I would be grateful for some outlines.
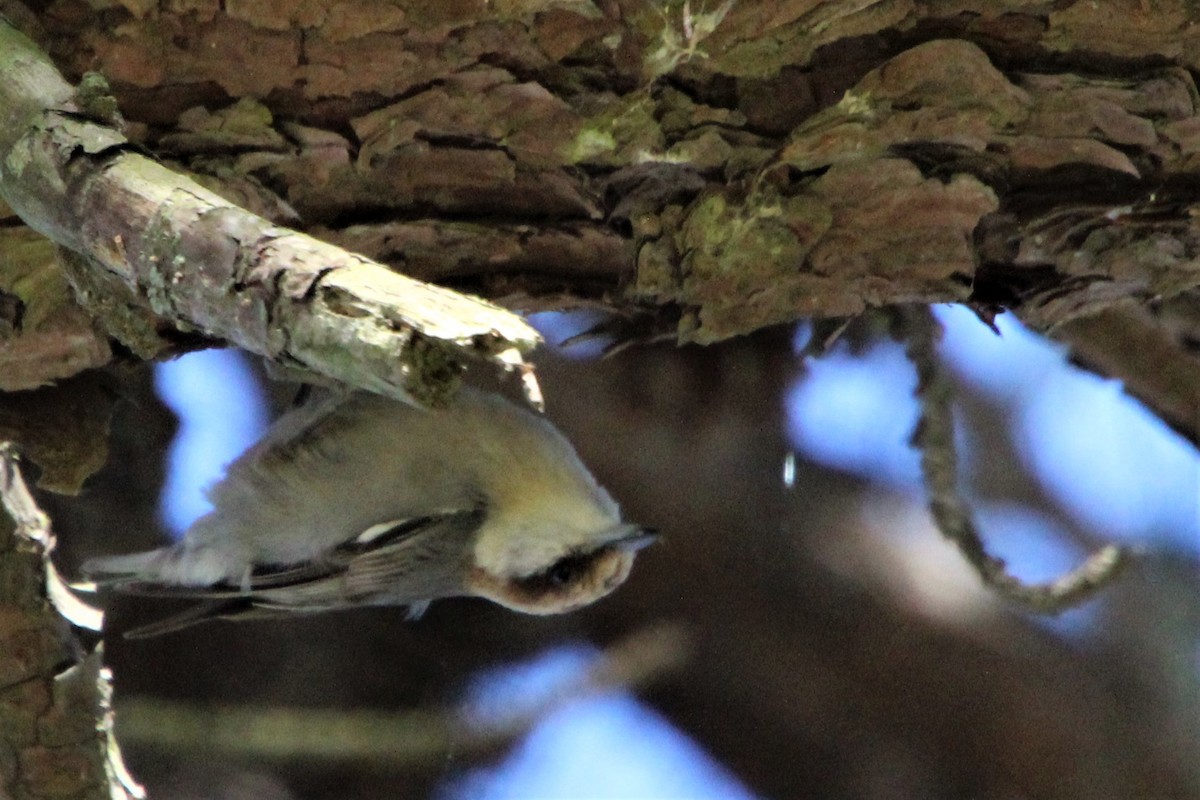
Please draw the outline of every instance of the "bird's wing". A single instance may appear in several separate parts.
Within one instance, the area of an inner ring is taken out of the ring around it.
[[[126,632],[126,638],[143,638],[169,632],[214,618],[251,619],[297,612],[304,613],[361,605],[400,605],[419,606],[431,599],[461,594],[469,561],[469,547],[483,513],[476,510],[392,521],[372,526],[363,535],[314,560],[286,566],[263,565],[254,569],[244,587],[223,583],[205,587],[175,586],[143,581],[126,581],[117,587],[122,593],[156,597],[203,601],[175,616]]]
[[[391,534],[367,542],[347,562],[344,579],[347,593],[353,597],[395,598],[428,599],[451,596],[462,593],[472,561],[471,554],[474,538],[483,518],[483,510],[473,510],[426,519],[424,527],[419,533],[408,531],[397,537]]]

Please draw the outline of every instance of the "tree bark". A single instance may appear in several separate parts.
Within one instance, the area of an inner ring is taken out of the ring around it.
[[[64,616],[71,601],[48,556],[54,545],[47,518],[36,506],[23,481],[10,443],[0,443],[0,797],[22,800],[61,798],[129,800],[128,786],[136,796],[143,796],[126,774],[115,742],[111,741],[110,686],[99,648],[85,657]],[[76,610],[98,622],[99,614],[78,604]]]
[[[968,302],[982,309],[1009,308],[1037,330],[1050,331],[1126,302],[1156,310],[1195,297],[1200,279],[1192,195],[1200,163],[1192,20],[1182,2],[968,3],[932,8],[900,2],[684,3],[621,2],[387,5],[348,2],[219,4],[216,0],[158,5],[128,0],[106,9],[60,3],[28,24],[71,77],[96,68],[109,77],[136,142],[187,167],[225,196],[418,278],[472,291],[524,310],[599,303],[628,315],[642,313],[683,341],[711,342],[802,317],[842,317],[900,302]],[[1190,347],[1178,345],[1183,382],[1167,396],[1144,384],[1138,395],[1194,441],[1200,438],[1200,371]],[[200,313],[184,300],[157,308],[212,335],[278,354],[261,324],[273,316]],[[1121,366],[1093,351],[1124,346],[1124,330],[1099,319],[1088,364]],[[131,282],[143,300],[155,300],[153,281]],[[228,226],[204,235],[181,223],[175,233],[222,237]]]
[[[72,91],[31,41],[0,20],[0,106],[10,110],[0,132],[0,192],[29,225],[78,255],[68,257],[69,270],[91,277],[108,274],[110,291],[133,296],[130,303],[178,331],[192,330],[239,345],[287,366],[296,366],[375,391],[435,404],[443,399],[460,369],[458,350],[471,352],[511,367],[522,365],[521,354],[536,345],[538,335],[517,317],[490,304],[405,277],[311,237],[277,227],[133,151],[123,136],[107,125],[119,120],[98,118],[95,103],[109,104],[108,96],[85,96],[85,84]]]

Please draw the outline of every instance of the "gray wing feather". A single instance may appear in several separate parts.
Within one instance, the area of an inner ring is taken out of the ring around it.
[[[362,605],[406,605],[423,610],[430,599],[461,594],[467,566],[469,541],[477,529],[483,512],[473,511],[396,522],[395,533],[381,534],[364,543],[353,542],[335,549],[319,559],[285,567],[257,569],[245,588],[221,584],[209,587],[178,586],[131,580],[117,586],[121,592],[145,596],[199,600],[203,602],[172,617],[127,632],[127,638],[143,638],[173,631],[214,618],[249,619],[299,612],[306,613]]]

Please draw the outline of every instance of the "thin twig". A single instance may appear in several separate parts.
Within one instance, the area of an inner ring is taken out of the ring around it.
[[[984,582],[1005,597],[1039,613],[1055,614],[1079,604],[1110,583],[1131,559],[1130,551],[1111,544],[1101,547],[1076,568],[1048,582],[1027,584],[1009,573],[1005,562],[988,551],[966,500],[959,491],[952,405],[953,386],[936,354],[936,341],[942,329],[927,306],[918,306],[901,311],[908,356],[916,368],[918,379],[916,395],[922,411],[911,441],[921,454],[921,468],[932,516],[940,532],[956,545]]]

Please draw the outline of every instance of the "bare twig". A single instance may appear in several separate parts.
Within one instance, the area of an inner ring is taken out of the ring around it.
[[[917,397],[922,411],[911,442],[921,453],[921,469],[933,519],[942,534],[956,545],[984,582],[1008,599],[1040,613],[1056,614],[1082,602],[1111,582],[1131,558],[1128,550],[1109,544],[1091,554],[1081,565],[1049,582],[1028,585],[1009,573],[1004,561],[988,552],[967,502],[959,490],[952,407],[952,384],[939,363],[935,348],[941,329],[928,306],[919,306],[902,311],[908,354],[918,373]]]
[[[205,749],[260,758],[297,758],[386,763],[390,765],[427,763],[449,752],[485,752],[501,747],[531,728],[546,715],[569,702],[614,688],[642,685],[680,666],[688,655],[686,635],[675,625],[664,624],[641,630],[608,649],[581,676],[551,696],[497,720],[473,720],[468,710],[457,708],[430,709],[398,713],[287,708],[212,707],[153,700],[128,700],[119,704],[118,734],[124,742],[191,752]]]

